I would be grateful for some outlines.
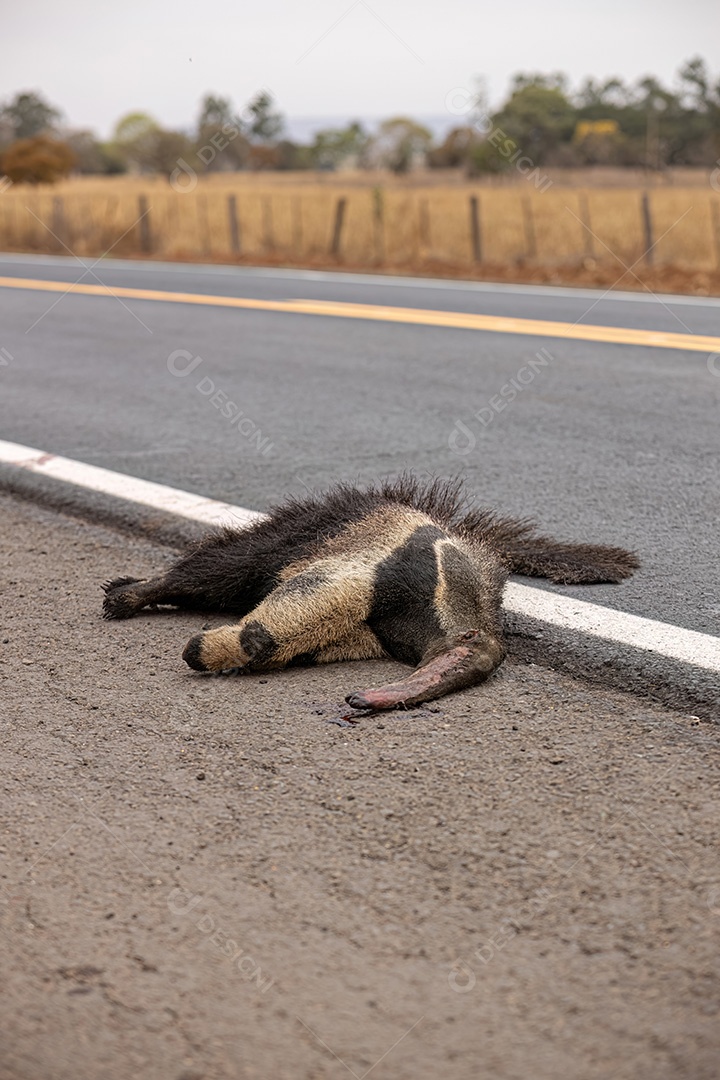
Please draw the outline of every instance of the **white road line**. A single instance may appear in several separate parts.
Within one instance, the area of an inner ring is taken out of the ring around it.
[[[644,617],[638,616],[541,589],[508,582],[504,597],[504,606],[509,610],[563,628],[598,637],[720,673],[720,638]]]
[[[564,629],[587,634],[711,671],[720,673],[720,638],[536,588],[510,582],[506,589],[504,605],[510,611]],[[266,515],[184,491],[51,454],[15,443],[0,441],[0,463],[24,468],[29,471],[96,492],[113,496],[209,525],[231,524],[237,527],[248,526]]]
[[[231,524],[241,527],[252,523],[263,515],[228,504],[145,480],[44,452],[18,444],[0,440],[0,462],[25,468],[29,471],[99,493],[123,499],[210,525]]]
[[[700,297],[662,293],[657,296],[651,293],[582,288],[526,284],[499,283],[461,279],[438,279],[422,277],[408,277],[386,273],[368,273],[241,266],[210,264],[184,264],[147,260],[104,259],[97,265],[110,269],[149,273],[158,272],[182,275],[192,274],[206,276],[253,277],[291,281],[298,280],[321,283],[354,284],[381,287],[393,287],[436,290],[570,298],[630,302],[635,303],[692,306],[719,309],[720,301],[719,297]],[[0,263],[78,267],[77,260],[68,256],[34,255],[15,253],[0,253]]]

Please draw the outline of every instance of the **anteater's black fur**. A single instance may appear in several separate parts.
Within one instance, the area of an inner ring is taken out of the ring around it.
[[[265,637],[263,660],[272,654],[273,626],[254,618],[256,609],[266,601],[281,619],[274,636],[294,641],[303,635],[297,625],[299,592],[306,596],[308,612],[327,627],[343,606],[342,634],[317,634],[303,658],[322,660],[374,654],[375,647],[405,661],[436,654],[464,628],[458,611],[468,611],[465,593],[473,595],[472,620],[487,641],[499,638],[497,614],[506,572],[547,578],[561,584],[620,582],[638,566],[637,557],[622,548],[562,543],[538,535],[532,522],[501,517],[490,511],[467,509],[461,483],[436,480],[425,484],[407,474],[397,480],[362,489],[343,484],[318,497],[286,501],[263,520],[246,529],[226,528],[211,533],[162,575],[148,582],[124,577],[107,583],[104,611],[107,618],[125,618],[150,604],[167,604],[246,616],[253,612],[253,621],[245,624],[245,642],[257,640],[257,630],[250,634],[247,626],[260,626]],[[371,582],[358,578],[359,603],[355,614],[349,598],[361,559],[371,560],[378,549]],[[194,638],[185,655],[192,666],[202,667],[203,640]],[[259,668],[260,655],[240,650],[239,666]],[[277,647],[275,667],[287,662],[288,650]],[[446,581],[446,600],[435,601],[439,581]],[[291,606],[294,631],[282,620]],[[491,666],[497,666],[504,650],[499,646]],[[343,559],[352,578],[342,576]],[[336,656],[340,644],[348,646]],[[322,608],[315,603],[322,594]]]

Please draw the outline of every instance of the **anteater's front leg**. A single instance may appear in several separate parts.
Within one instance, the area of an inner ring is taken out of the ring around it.
[[[231,533],[221,531],[208,536],[179,559],[164,572],[150,579],[118,578],[104,584],[105,596],[103,610],[104,618],[121,619],[129,618],[149,605],[169,605],[197,610],[231,611],[237,617],[250,611],[270,587],[271,574],[264,575],[245,555],[247,545],[239,535],[234,539]]]
[[[138,579],[131,577],[123,577],[110,580],[103,585],[105,596],[103,603],[103,617],[107,619],[128,619],[146,607],[161,603],[176,604],[180,602],[175,593],[167,589],[167,575],[159,575],[151,579]]]
[[[372,567],[337,558],[319,561],[281,584],[238,624],[204,632],[192,638],[185,647],[183,657],[194,670],[219,671],[234,668],[261,670],[281,668],[300,655],[317,660],[378,657],[383,651],[376,638],[363,624],[369,613],[372,597]],[[330,646],[338,647],[338,656],[334,652]]]

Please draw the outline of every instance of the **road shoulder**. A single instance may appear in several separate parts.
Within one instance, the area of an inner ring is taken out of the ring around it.
[[[3,1076],[142,1077],[336,1077],[347,1072],[414,1078],[517,1077],[589,1077],[714,1077],[718,1053],[720,882],[714,857],[718,730],[689,717],[528,664],[511,662],[489,684],[415,712],[367,719],[354,730],[329,724],[347,691],[390,674],[391,664],[339,665],[243,679],[206,678],[185,671],[179,651],[200,620],[184,614],[149,615],[127,623],[104,623],[99,616],[102,580],[125,572],[148,572],[173,558],[167,548],[0,495],[5,585],[0,663],[6,730],[3,794],[2,920],[6,941]]]

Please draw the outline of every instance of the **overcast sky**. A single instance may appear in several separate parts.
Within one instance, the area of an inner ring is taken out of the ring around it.
[[[563,70],[576,86],[585,75],[635,78],[651,72],[670,84],[679,65],[692,55],[703,55],[717,76],[720,72],[720,0],[501,0],[447,0],[431,2],[420,0],[253,0],[164,0],[27,0],[23,3],[0,0],[0,101],[23,89],[37,89],[63,110],[68,123],[108,135],[117,118],[131,110],[148,111],[167,127],[189,127],[196,118],[200,97],[209,90],[231,97],[239,107],[261,86],[272,90],[282,111],[288,116],[336,116],[443,115],[449,92],[459,87],[474,88],[477,76],[484,76],[491,104],[498,104],[514,72]]]

